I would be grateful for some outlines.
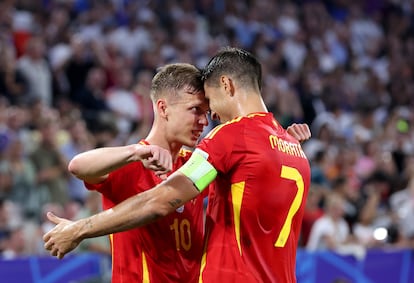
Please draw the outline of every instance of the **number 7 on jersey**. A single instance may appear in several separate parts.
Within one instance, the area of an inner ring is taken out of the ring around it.
[[[304,189],[304,185],[303,178],[299,171],[295,168],[287,166],[282,166],[281,173],[281,177],[285,179],[295,181],[297,189],[297,191],[293,201],[289,209],[288,213],[281,230],[277,239],[274,245],[276,247],[284,247],[289,236],[291,230],[291,226],[292,220],[294,216],[297,212],[301,204],[303,199]]]

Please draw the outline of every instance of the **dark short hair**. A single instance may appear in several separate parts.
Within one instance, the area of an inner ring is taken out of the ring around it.
[[[261,89],[262,77],[262,72],[261,65],[255,56],[247,51],[237,48],[229,47],[225,47],[216,54],[208,63],[202,72],[202,81],[208,85],[217,84],[220,76],[224,74],[229,76],[241,83],[243,87]]]

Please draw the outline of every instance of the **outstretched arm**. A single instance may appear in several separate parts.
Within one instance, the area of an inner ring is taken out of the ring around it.
[[[69,171],[78,178],[92,184],[102,182],[107,176],[111,172],[129,163],[137,161],[142,161],[145,167],[155,171],[159,176],[168,172],[172,169],[172,161],[170,153],[166,149],[153,145],[148,145],[135,144],[131,145],[114,147],[106,147],[95,149],[78,154],[71,160],[68,166]]]
[[[43,237],[45,249],[49,250],[52,256],[56,256],[61,259],[69,252],[76,248],[83,239],[90,238],[127,230],[135,227],[139,227],[154,221],[172,212],[179,207],[199,194],[199,190],[197,190],[192,181],[180,172],[175,172],[164,182],[152,189],[134,196],[124,201],[113,208],[83,219],[74,222],[63,218],[60,218],[49,212],[47,216],[50,221],[57,225]]]

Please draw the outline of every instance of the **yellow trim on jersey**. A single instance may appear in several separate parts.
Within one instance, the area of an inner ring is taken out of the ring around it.
[[[238,246],[240,254],[241,256],[242,254],[241,244],[240,237],[240,214],[245,185],[245,184],[244,180],[243,182],[235,183],[231,185],[231,194],[233,207],[234,221],[234,226],[236,239]]]
[[[259,116],[263,117],[267,115],[267,113],[251,113],[246,116],[250,118],[257,116]]]
[[[206,235],[205,238],[203,254],[201,260],[200,270],[199,277],[199,283],[201,283],[203,282],[202,278],[202,274],[205,268],[206,264],[206,254],[208,239],[208,235]]]
[[[209,138],[210,139],[214,137],[217,133],[223,126],[237,122],[238,122],[243,118],[245,117],[252,118],[256,116],[260,116],[263,117],[267,115],[269,113],[264,113],[258,112],[256,113],[251,113],[245,116],[241,116],[233,119],[221,125],[217,126],[208,133],[205,138]]]
[[[223,124],[218,126],[217,126],[208,133],[205,138],[210,138],[210,139],[214,137],[217,132],[223,127],[227,124]]]
[[[203,282],[202,278],[202,274],[205,268],[206,262],[206,252],[204,252],[202,256],[200,270],[199,279],[199,283],[202,283]]]
[[[149,275],[149,271],[147,262],[146,257],[144,252],[141,253],[142,259],[142,282],[145,283],[150,283]]]
[[[114,245],[113,234],[110,234],[108,235],[109,237],[111,252],[111,270],[113,274],[114,260]]]
[[[244,117],[242,116],[243,117],[238,117],[225,123],[221,125],[217,126],[207,134],[205,138],[213,138],[220,129],[229,124],[236,123],[234,122],[238,122]]]
[[[179,152],[179,156],[184,157],[192,152],[193,151],[191,151],[187,149],[181,148]]]

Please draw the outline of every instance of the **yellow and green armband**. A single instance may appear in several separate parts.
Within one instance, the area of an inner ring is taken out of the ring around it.
[[[209,154],[197,148],[193,153],[189,160],[178,170],[180,172],[189,178],[193,182],[197,189],[201,192],[217,177],[217,171],[207,160]]]

